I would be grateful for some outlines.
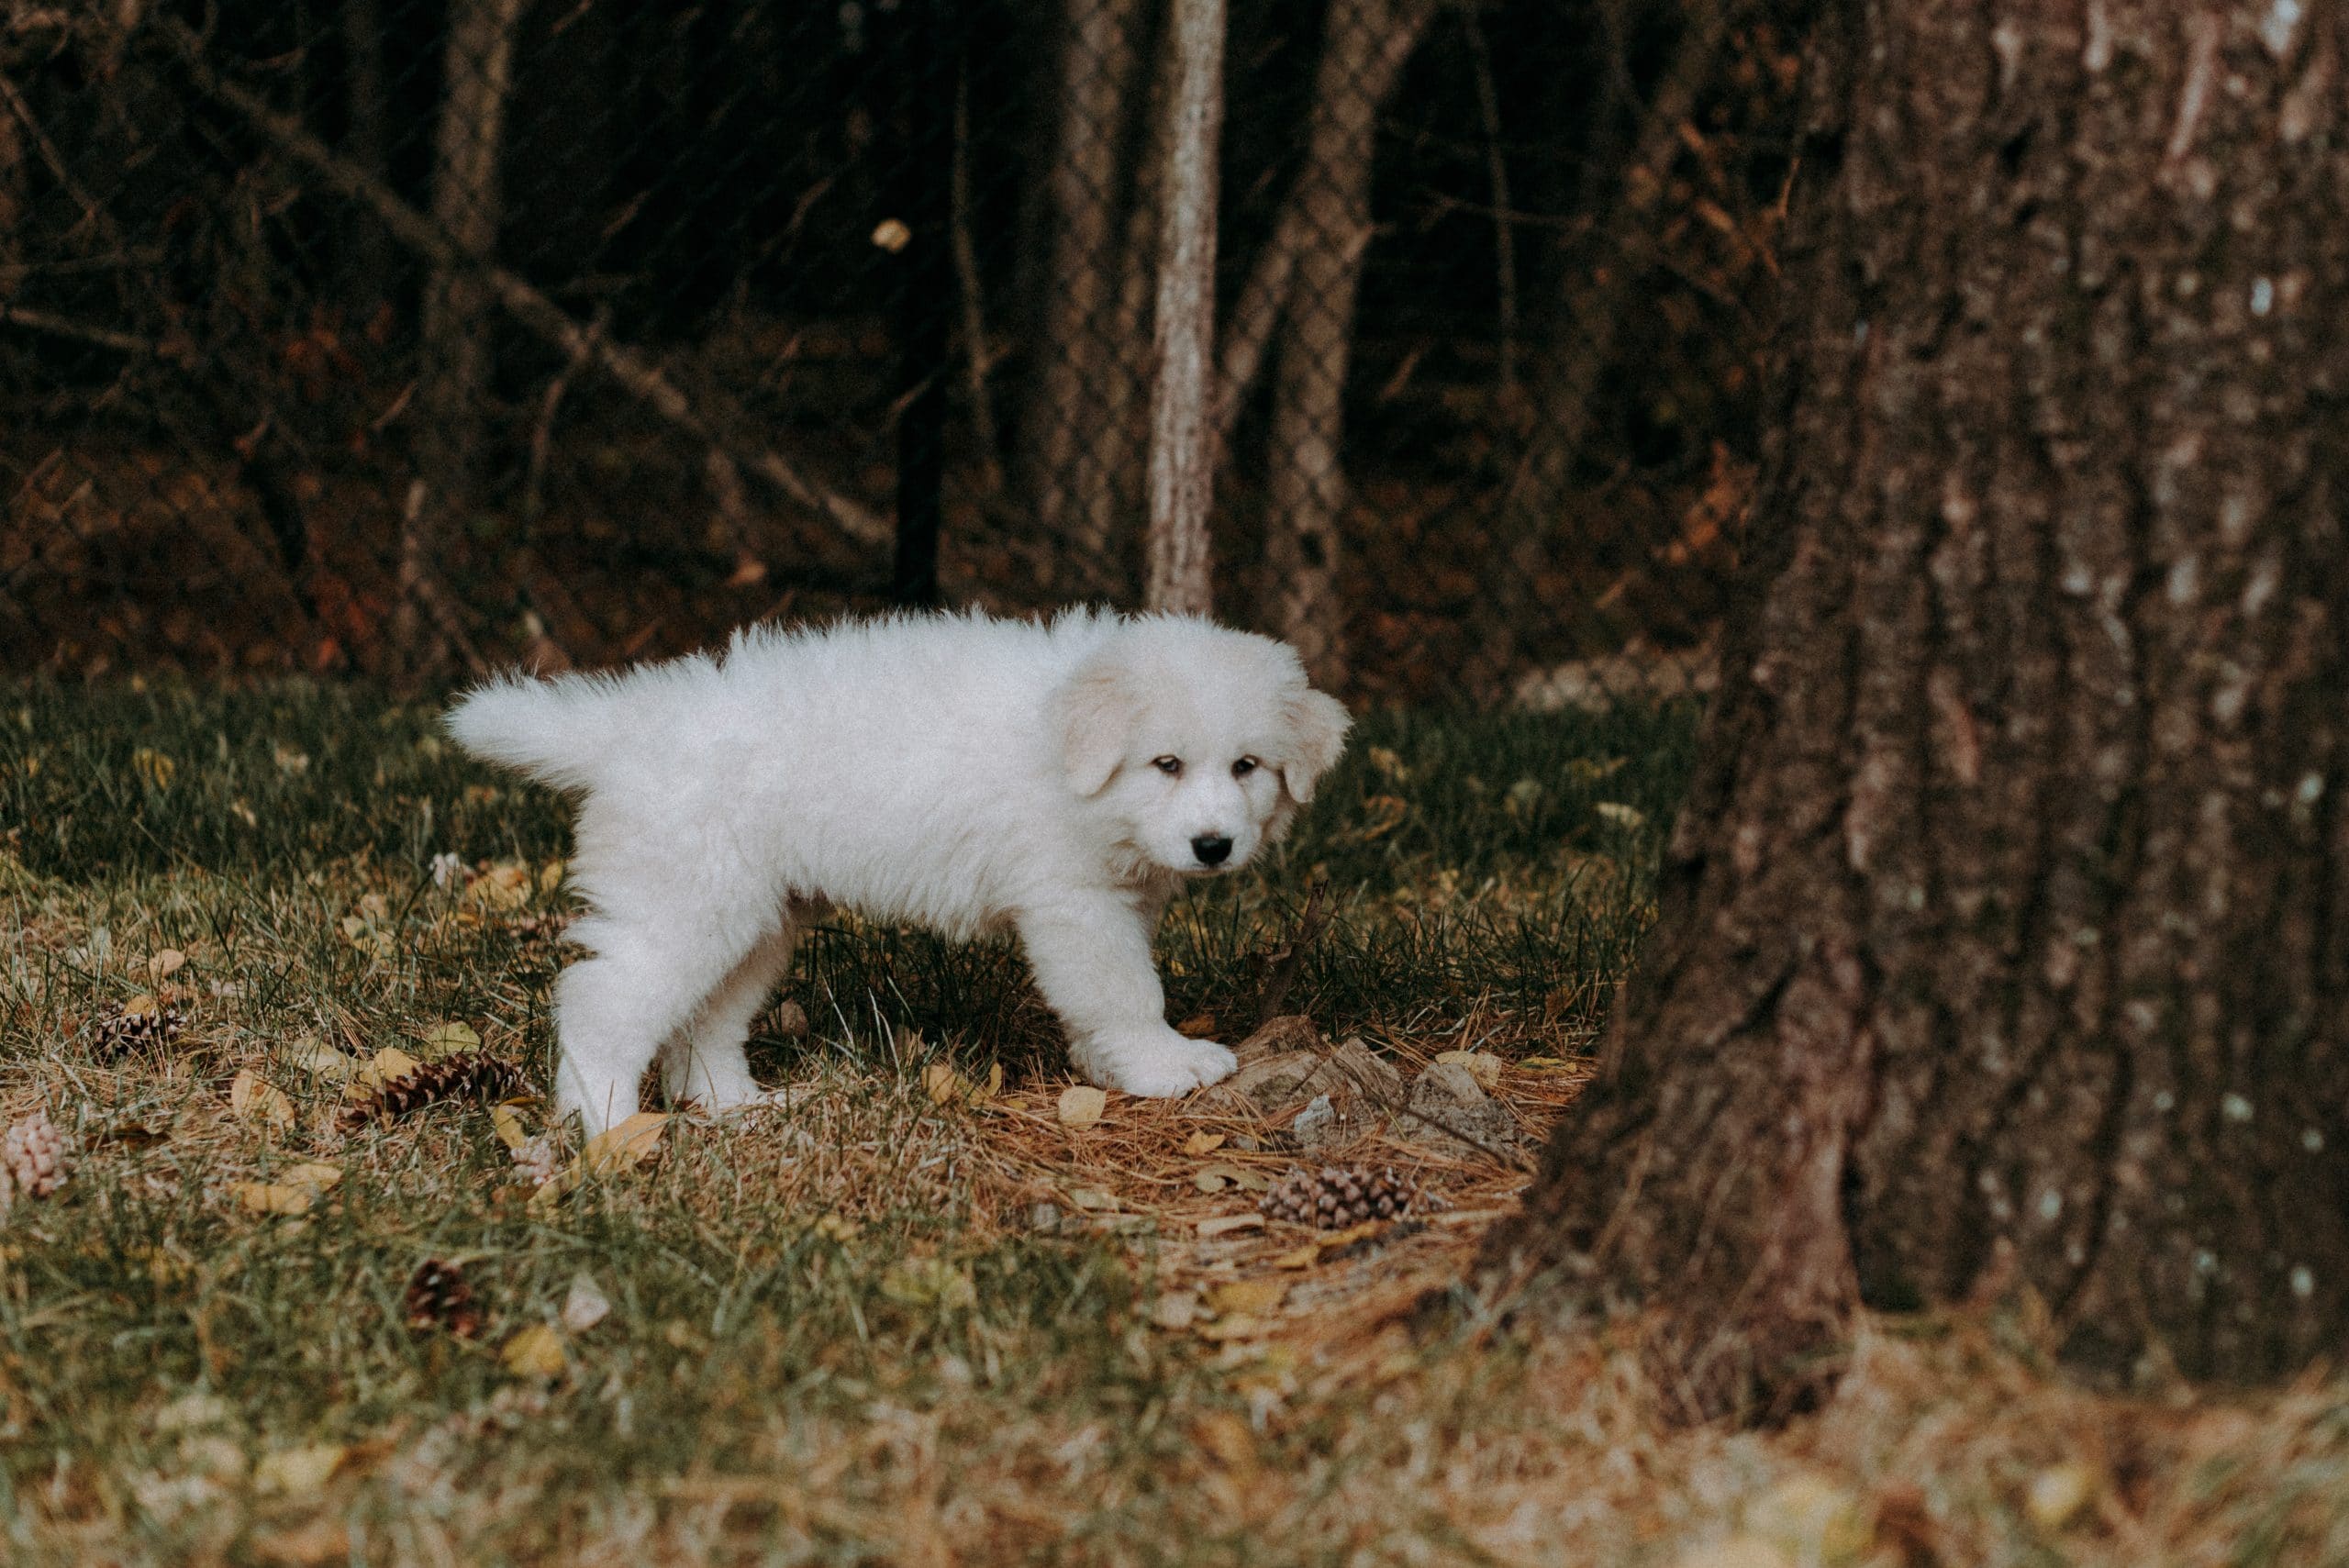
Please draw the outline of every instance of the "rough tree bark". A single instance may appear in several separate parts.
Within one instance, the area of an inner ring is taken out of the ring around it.
[[[1370,197],[1378,106],[1434,13],[1431,0],[1332,0],[1315,97],[1317,139],[1296,195],[1305,241],[1297,255],[1275,375],[1270,440],[1269,518],[1265,550],[1264,619],[1297,651],[1318,684],[1342,684],[1346,655],[1337,581],[1346,483],[1340,455],[1356,295],[1371,233]]]
[[[1176,0],[1173,30],[1177,63],[1169,131],[1154,328],[1149,525],[1145,604],[1150,609],[1206,615],[1213,610],[1209,517],[1213,495],[1214,450],[1208,406],[1211,375],[1225,11],[1222,0]]]
[[[2336,485],[2349,454],[2349,11],[2139,0],[1842,0],[1821,25],[1819,118],[1788,236],[1786,397],[1754,531],[1767,542],[1668,859],[1660,924],[1612,1029],[1601,1075],[1558,1129],[1522,1216],[1486,1253],[1488,1284],[1541,1274],[1567,1296],[1626,1293],[1657,1308],[1656,1352],[1701,1411],[1801,1389],[1860,1303],[1896,1308],[2028,1287],[2046,1302],[2071,1359],[2117,1374],[2165,1366],[2227,1379],[2271,1378],[2341,1344],[2349,1317],[2349,812],[2348,547]]]
[[[478,504],[483,421],[493,367],[490,330],[495,298],[479,268],[495,255],[503,210],[500,173],[516,30],[529,0],[462,0],[451,10],[445,55],[443,97],[437,128],[431,207],[433,218],[459,251],[455,264],[437,265],[427,280],[423,305],[418,401],[425,423],[426,495],[404,510],[400,553],[401,598],[395,635],[410,674],[430,669],[441,662],[452,619],[433,567],[445,528]]]

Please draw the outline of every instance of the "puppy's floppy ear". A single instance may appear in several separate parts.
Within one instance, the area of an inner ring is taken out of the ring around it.
[[[1083,665],[1054,695],[1051,708],[1065,779],[1079,796],[1091,796],[1105,788],[1123,760],[1138,724],[1139,703],[1127,671],[1113,662],[1095,661]]]
[[[1324,693],[1308,688],[1287,697],[1283,706],[1287,730],[1286,752],[1277,765],[1285,790],[1300,805],[1311,802],[1319,777],[1339,759],[1352,719],[1342,705]]]

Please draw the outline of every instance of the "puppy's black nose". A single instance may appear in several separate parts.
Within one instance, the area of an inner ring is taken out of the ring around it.
[[[1229,857],[1232,848],[1232,840],[1219,836],[1201,836],[1191,840],[1191,845],[1197,859],[1201,863],[1210,866],[1220,864]]]

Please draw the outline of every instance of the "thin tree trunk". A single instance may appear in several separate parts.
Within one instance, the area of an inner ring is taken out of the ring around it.
[[[345,53],[346,101],[348,117],[347,156],[374,180],[387,183],[389,161],[389,101],[384,58],[384,22],[380,0],[344,0],[342,28]],[[380,220],[363,207],[349,218],[349,248],[345,257],[346,293],[362,310],[370,310],[394,295],[393,253]]]
[[[1334,59],[1325,43],[1306,131],[1306,149],[1298,173],[1275,217],[1272,233],[1252,265],[1221,338],[1215,404],[1218,453],[1227,454],[1241,412],[1257,381],[1275,329],[1291,303],[1300,258],[1321,240],[1316,220],[1331,181],[1344,179],[1340,167],[1354,156],[1364,116],[1373,126],[1435,11],[1426,0],[1398,0],[1389,26],[1363,54]],[[1330,32],[1334,37],[1347,0],[1335,0]]]
[[[1178,73],[1171,107],[1156,309],[1146,606],[1155,610],[1208,615],[1213,608],[1209,527],[1215,462],[1208,406],[1213,343],[1218,203],[1218,165],[1222,112],[1222,59],[1226,19],[1223,0],[1176,0],[1174,29]]]
[[[1304,244],[1297,254],[1275,375],[1270,445],[1270,515],[1265,553],[1265,618],[1297,651],[1319,684],[1332,685],[1345,678],[1344,609],[1338,592],[1341,520],[1348,493],[1342,466],[1343,396],[1349,373],[1355,302],[1371,233],[1370,197],[1379,102],[1434,12],[1423,0],[1332,0],[1316,96],[1317,146],[1300,175],[1297,202]]]
[[[1049,189],[1052,210],[1052,258],[1039,339],[1045,360],[1027,417],[1031,484],[1039,524],[1065,557],[1082,589],[1105,588],[1115,544],[1115,518],[1100,515],[1095,503],[1103,489],[1090,473],[1113,456],[1098,449],[1104,424],[1101,400],[1124,376],[1120,293],[1123,165],[1142,76],[1145,12],[1142,0],[1070,0],[1060,83],[1061,117]]]
[[[970,174],[972,135],[969,117],[970,71],[967,58],[960,63],[955,98],[951,188],[952,256],[960,304],[960,329],[963,341],[967,391],[974,442],[981,452],[981,485],[985,495],[996,496],[1003,488],[1000,436],[989,379],[994,362],[985,324],[985,295],[973,230],[974,217]]]
[[[22,235],[30,206],[29,154],[24,125],[8,106],[0,105],[0,304],[15,295],[20,284],[17,270],[24,259]]]
[[[2158,1370],[2263,1380],[2338,1351],[2349,1328],[2349,539],[2339,521],[2349,421],[2332,391],[2349,367],[2349,111],[2340,93],[2349,14],[2098,0],[2081,11],[2007,0],[1842,0],[1821,28],[1819,116],[1787,232],[1787,375],[1754,533],[1765,541],[1666,864],[1659,926],[1613,1026],[1600,1075],[1559,1127],[1520,1219],[1489,1244],[1487,1286],[1544,1274],[1553,1294],[1641,1297],[1657,1311],[1654,1354],[1698,1413],[1816,1392],[1855,1307],[1904,1308],[2024,1288],[2046,1305],[2067,1358],[2121,1376]]]
[[[1490,50],[1473,3],[1461,7],[1460,17],[1468,49],[1482,128],[1485,136],[1487,179],[1495,231],[1497,311],[1497,383],[1505,395],[1516,387],[1519,319],[1519,294],[1513,228],[1513,204],[1501,123],[1498,95],[1492,71]]]
[[[1500,547],[1504,564],[1477,606],[1477,651],[1465,672],[1470,689],[1490,696],[1503,688],[1529,622],[1543,612],[1535,596],[1550,536],[1589,430],[1601,377],[1614,362],[1618,331],[1632,308],[1640,272],[1628,257],[1632,239],[1655,218],[1652,205],[1635,197],[1636,183],[1619,179],[1606,183],[1620,187],[1608,219],[1598,226],[1587,252],[1570,258],[1560,279],[1566,296],[1558,329],[1538,361],[1530,398],[1542,417],[1500,498]],[[1685,30],[1651,97],[1631,150],[1627,172],[1646,172],[1659,187],[1679,152],[1681,129],[1718,67],[1727,28],[1727,0],[1692,0]]]
[[[458,253],[453,261],[436,266],[427,282],[423,310],[419,404],[426,433],[427,499],[405,508],[401,552],[405,589],[395,636],[411,674],[436,667],[444,655],[448,628],[432,611],[446,600],[443,593],[417,591],[406,583],[411,569],[430,574],[449,529],[479,506],[484,418],[494,365],[490,332],[494,297],[480,271],[495,258],[502,214],[501,160],[515,35],[528,0],[459,0],[451,16],[445,56],[443,99],[436,139],[431,215]]]

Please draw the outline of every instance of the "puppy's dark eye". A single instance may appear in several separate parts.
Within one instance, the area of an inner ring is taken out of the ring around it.
[[[1180,758],[1170,755],[1164,755],[1153,759],[1152,765],[1169,776],[1180,776],[1184,765]]]
[[[1258,760],[1252,757],[1243,756],[1234,762],[1231,767],[1232,775],[1236,778],[1245,777],[1256,770],[1260,765]]]

